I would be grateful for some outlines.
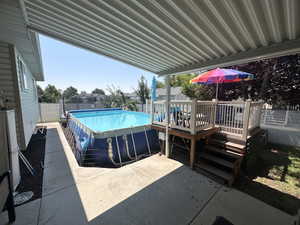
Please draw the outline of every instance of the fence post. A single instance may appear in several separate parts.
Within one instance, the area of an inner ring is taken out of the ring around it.
[[[247,140],[248,132],[249,119],[250,115],[251,104],[251,100],[247,100],[245,103],[244,113],[243,120],[243,134],[242,139],[246,141]]]
[[[285,122],[284,125],[285,127],[288,123],[289,111],[289,107],[287,107],[285,118]]]
[[[191,102],[191,133],[194,134],[196,133],[196,110],[197,100],[195,99],[194,98]]]

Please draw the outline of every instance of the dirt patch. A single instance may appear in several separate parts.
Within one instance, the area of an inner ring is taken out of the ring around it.
[[[23,162],[23,161],[19,160],[20,166],[21,177],[21,181],[16,191],[19,193],[30,191],[32,191],[34,195],[29,201],[25,202],[26,203],[42,197],[43,174],[43,169],[45,152],[46,136],[47,131],[45,128],[42,132],[38,132],[32,136],[27,148],[26,151],[22,152],[31,165],[34,169],[34,176],[30,173]]]

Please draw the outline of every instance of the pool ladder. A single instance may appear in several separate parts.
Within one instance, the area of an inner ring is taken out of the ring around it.
[[[108,154],[110,159],[115,166],[122,166],[138,160],[143,157],[147,156],[151,156],[151,150],[150,146],[147,132],[146,127],[144,127],[144,131],[146,140],[147,147],[149,154],[143,154],[138,156],[136,150],[136,146],[134,136],[132,130],[132,128],[130,128],[130,136],[131,136],[134,153],[135,154],[134,157],[130,155],[128,142],[127,135],[123,135],[122,138],[125,144],[126,152],[127,155],[130,160],[125,162],[122,162],[122,161],[119,144],[117,135],[114,136],[116,142],[117,150],[119,161],[120,162],[116,162],[114,159],[113,149],[112,144],[112,138],[108,138],[107,140],[108,146]]]

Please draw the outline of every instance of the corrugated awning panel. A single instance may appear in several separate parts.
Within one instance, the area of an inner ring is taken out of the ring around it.
[[[29,28],[73,44],[133,65],[161,75],[182,72],[197,69],[237,63],[253,60],[259,57],[266,57],[300,51],[300,39],[300,1],[296,0],[228,0],[224,1],[216,0],[123,0],[79,0],[75,1],[69,0],[49,0],[45,1],[31,0],[24,0],[28,21]]]

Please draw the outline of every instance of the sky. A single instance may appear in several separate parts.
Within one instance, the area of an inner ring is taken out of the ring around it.
[[[79,92],[82,91],[90,92],[96,88],[100,88],[106,91],[107,87],[112,84],[125,92],[133,92],[137,86],[137,82],[141,75],[144,75],[148,82],[148,86],[151,86],[152,78],[155,74],[112,59],[72,45],[41,35],[39,35],[45,80],[44,82],[37,82],[43,89],[49,84],[55,85],[58,88],[63,90],[70,86],[75,87]]]

